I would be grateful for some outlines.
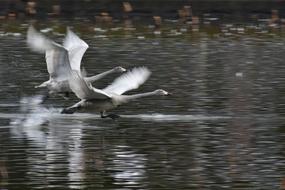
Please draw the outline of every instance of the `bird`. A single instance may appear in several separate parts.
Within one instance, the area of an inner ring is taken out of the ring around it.
[[[87,83],[82,77],[80,72],[73,70],[72,71],[68,81],[71,89],[80,100],[79,102],[69,107],[63,109],[60,113],[67,114],[71,114],[83,108],[88,109],[95,111],[99,111],[101,118],[108,118],[116,119],[120,117],[119,115],[111,114],[106,114],[106,111],[111,110],[121,105],[137,99],[149,96],[158,95],[166,96],[171,94],[166,91],[161,89],[139,94],[129,95],[122,95],[126,92],[130,90],[136,89],[146,81],[149,77],[151,73],[146,67],[136,67],[131,70],[117,78],[110,85],[103,89],[98,89],[93,87],[91,83]]]
[[[49,75],[49,80],[42,83],[42,84],[35,86],[35,88],[48,88],[48,95],[61,95],[66,99],[72,91],[69,86],[68,81],[68,77],[71,70],[74,70],[83,73],[81,70],[81,61],[83,56],[85,52],[88,48],[88,44],[81,39],[73,32],[67,27],[67,33],[62,45],[55,42],[45,36],[39,32],[31,25],[28,29],[27,36],[27,43],[30,48],[34,51],[41,53],[45,53],[46,62]],[[124,72],[127,70],[120,66],[94,76],[88,77],[84,77],[87,83],[91,83],[104,77],[112,73],[119,73]]]

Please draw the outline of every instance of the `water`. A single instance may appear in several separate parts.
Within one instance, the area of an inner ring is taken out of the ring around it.
[[[138,38],[134,37],[106,38],[97,38],[90,35],[81,36],[90,46],[84,57],[83,64],[89,75],[105,71],[119,65],[128,68],[145,65],[152,71],[152,76],[141,88],[130,93],[150,91],[159,88],[165,89],[173,94],[169,97],[150,97],[120,107],[112,112],[121,115],[120,119],[114,121],[110,119],[101,119],[98,113],[76,113],[72,115],[62,115],[59,110],[78,101],[73,95],[69,101],[53,97],[43,104],[38,104],[41,92],[33,87],[48,79],[43,55],[32,53],[26,46],[24,35],[1,37],[0,69],[0,189],[34,189],[38,188],[103,189],[279,189],[285,178],[284,144],[285,86],[285,40],[279,36],[264,38],[247,35],[236,37],[210,37],[206,35],[197,39],[172,37],[168,38]],[[98,87],[104,87],[118,75],[115,74],[95,84]]]

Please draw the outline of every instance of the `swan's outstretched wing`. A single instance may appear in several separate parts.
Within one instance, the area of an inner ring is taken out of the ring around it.
[[[43,53],[45,52],[46,57],[47,69],[49,74],[52,79],[60,80],[64,80],[68,78],[68,74],[71,69],[69,61],[68,54],[67,50],[62,46],[54,42],[35,30],[33,26],[30,26],[28,30],[27,37],[27,43],[31,49],[37,52],[41,52]]]
[[[125,74],[124,74],[116,79],[115,80],[112,84],[106,87],[103,91],[109,94],[110,93],[114,93],[120,95],[127,91],[134,89],[136,89],[147,80],[151,73],[146,67],[137,67],[139,68],[135,68]]]
[[[33,26],[31,26],[28,28],[27,35],[27,43],[28,45],[33,51],[41,53],[45,53],[47,49],[52,49],[52,44],[53,42],[42,34],[37,31],[36,30]]]
[[[73,32],[68,28],[67,29],[67,34],[64,40],[63,45],[68,51],[69,55],[70,65],[71,63],[71,68],[74,70],[80,71],[80,67],[82,58],[85,52],[88,48],[89,47],[87,43],[86,43],[81,39]]]
[[[71,89],[75,94],[78,98],[83,99],[88,99],[86,100],[93,99],[103,99],[110,98],[110,96],[106,93],[103,91],[92,87],[92,85],[87,83],[82,77],[78,71],[74,70],[72,71],[68,81]]]

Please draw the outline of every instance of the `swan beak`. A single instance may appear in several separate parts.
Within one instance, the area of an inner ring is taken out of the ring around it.
[[[169,92],[165,95],[168,96],[172,96],[172,93],[169,93]]]

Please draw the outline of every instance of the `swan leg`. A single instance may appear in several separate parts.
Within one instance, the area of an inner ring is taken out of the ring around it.
[[[82,108],[82,104],[84,104],[85,100],[81,100],[81,101],[77,103],[72,106],[65,108],[61,111],[61,114],[72,114],[76,111],[80,110]]]
[[[79,107],[81,106],[70,106],[72,107],[64,108],[61,112],[61,114],[72,114],[81,108]]]
[[[102,111],[100,112],[101,118],[110,118],[114,120],[118,119],[119,117],[120,119],[120,116],[115,114],[107,114],[107,116],[105,111]]]
[[[61,112],[61,114],[73,114],[77,109],[77,107],[71,107],[69,108],[64,108]]]

